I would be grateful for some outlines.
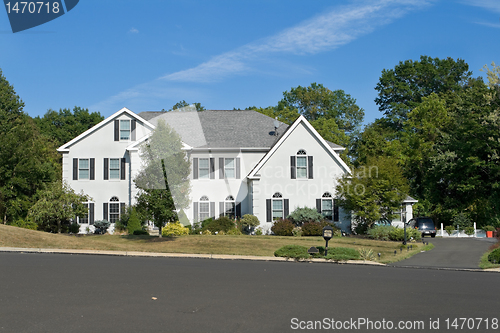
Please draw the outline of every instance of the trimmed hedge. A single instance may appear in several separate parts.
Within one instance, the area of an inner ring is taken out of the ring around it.
[[[226,233],[230,230],[235,228],[235,224],[234,221],[229,218],[225,216],[223,216],[211,221],[204,227],[203,226],[203,231],[208,230],[213,234],[216,232],[224,231],[224,233]]]
[[[277,220],[276,220],[271,228],[271,230],[275,235],[280,236],[292,236],[293,234],[294,225],[290,220],[286,219],[279,219]]]
[[[379,240],[383,240],[402,241],[404,238],[404,228],[400,228],[391,226],[376,226],[368,230],[367,234],[370,238]],[[418,230],[411,228],[406,227],[407,240],[410,240],[412,236],[416,240],[421,240],[421,234]]]
[[[162,236],[170,237],[173,236],[177,236],[188,235],[189,233],[189,229],[185,227],[179,222],[174,222],[176,223],[167,223],[165,227],[162,228]]]
[[[304,246],[296,245],[286,245],[275,251],[274,254],[277,257],[282,257],[300,259],[310,258],[311,257],[309,253],[307,252],[308,248]]]
[[[339,247],[335,247],[328,250],[328,254],[325,258],[330,260],[341,261],[352,260],[356,260],[360,259],[360,255],[358,251],[354,249],[350,248]]]

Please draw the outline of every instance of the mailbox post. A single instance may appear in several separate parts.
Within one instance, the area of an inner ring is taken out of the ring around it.
[[[333,236],[333,228],[330,226],[325,226],[322,231],[322,235],[326,242],[325,249],[325,256],[327,256],[328,252],[328,242]]]

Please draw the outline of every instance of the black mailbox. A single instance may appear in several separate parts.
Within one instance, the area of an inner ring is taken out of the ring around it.
[[[322,235],[326,242],[325,249],[325,256],[327,256],[328,252],[328,242],[332,237],[333,239],[333,233],[334,231],[332,227],[330,226],[325,226],[322,231]]]

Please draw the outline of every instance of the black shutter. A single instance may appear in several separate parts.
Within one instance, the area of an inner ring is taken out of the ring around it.
[[[284,202],[284,218],[287,218],[289,214],[289,199],[285,199],[283,200]]]
[[[316,206],[317,212],[321,214],[321,199],[316,199]]]
[[[224,179],[224,158],[219,158],[219,179]]]
[[[211,218],[215,218],[215,202],[210,202],[210,210],[209,214],[211,215],[209,215]]]
[[[94,218],[95,212],[94,203],[89,203],[89,224],[92,225],[94,224]]]
[[[235,211],[236,218],[241,218],[241,202],[236,202],[236,213]]]
[[[120,203],[120,213],[121,215],[125,213],[125,203]]]
[[[219,215],[220,217],[224,216],[225,210],[225,206],[224,202],[219,202]]]
[[[333,215],[334,213],[333,220],[334,222],[338,222],[339,220],[339,211],[338,200],[336,199],[335,198],[333,202],[334,204],[334,211]]]
[[[108,180],[109,178],[109,158],[104,158],[104,171],[103,178],[104,180]]]
[[[240,158],[236,158],[236,179],[240,179]]]
[[[90,180],[95,180],[95,158],[90,158]]]
[[[77,158],[73,158],[73,180],[78,180],[78,160]]]
[[[308,156],[308,179],[313,179],[313,156]]]
[[[214,158],[210,158],[210,179],[215,179],[215,160]]]
[[[103,203],[103,220],[109,221],[108,220],[108,203]]]
[[[271,204],[272,206],[272,200],[270,199],[266,199],[266,218],[267,222],[272,222],[272,209]]]
[[[121,164],[120,171],[121,173],[120,178],[121,180],[125,180],[126,172],[126,160],[125,158],[121,158]]]
[[[114,120],[114,141],[119,141],[120,136],[119,135],[119,120]]]
[[[193,202],[193,219],[194,223],[197,223],[198,221],[198,202]]]
[[[193,179],[198,179],[198,158],[193,158]]]
[[[136,120],[134,119],[135,120],[131,120],[131,141],[136,141]]]
[[[291,179],[296,179],[296,156],[291,156],[290,162],[291,168]]]

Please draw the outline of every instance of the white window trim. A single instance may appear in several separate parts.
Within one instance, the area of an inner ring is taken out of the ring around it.
[[[90,180],[90,158],[79,158],[78,161],[78,180]],[[80,160],[81,161],[82,161],[85,160],[87,161],[87,168],[81,168]],[[79,173],[83,170],[87,170],[87,177],[81,177],[81,173]]]
[[[210,179],[210,158],[199,158],[198,161],[198,179]],[[207,168],[203,168],[201,166],[201,162],[202,160],[206,160],[207,162]],[[201,170],[205,170],[206,169],[207,171],[207,172],[206,176],[202,176]]]
[[[271,216],[273,221],[280,218],[286,218],[284,215],[284,201],[281,194],[279,193],[275,193],[272,198],[271,203],[271,208],[272,216]],[[278,202],[279,200],[281,203],[281,209],[274,209],[274,202]],[[281,217],[275,217],[275,212],[281,212]]]
[[[224,166],[223,164],[224,172],[224,178],[229,179],[236,179],[236,158],[224,158]],[[227,160],[229,159],[233,160],[233,167],[231,168],[226,168],[226,160]],[[232,177],[228,177],[227,175],[227,171],[228,169],[233,170],[233,175]]]
[[[131,120],[129,119],[120,119],[119,122],[119,141],[131,141]],[[129,123],[129,127],[128,130],[124,129],[122,129],[122,122],[127,122]],[[128,131],[128,139],[122,139],[122,131]]]
[[[227,196],[224,202],[224,210],[223,215],[227,217],[234,218],[232,219],[236,218],[236,203],[233,196]],[[226,212],[228,211],[227,206],[228,204],[232,204],[232,209],[233,213],[232,216]]]
[[[108,173],[108,179],[111,180],[120,180],[121,178],[121,159],[119,158],[109,158]],[[111,161],[113,160],[117,160],[118,162],[118,169],[112,169],[114,170],[118,170],[118,172],[117,177],[112,177],[112,174],[111,169],[112,171],[111,165]]]

